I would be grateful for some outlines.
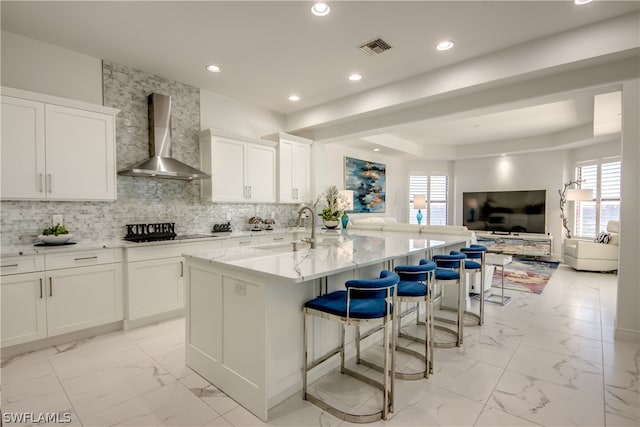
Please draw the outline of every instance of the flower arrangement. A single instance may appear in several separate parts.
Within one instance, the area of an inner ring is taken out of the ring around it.
[[[315,206],[322,199],[324,199],[323,203],[324,207],[318,214],[324,221],[339,221],[344,213],[344,209],[347,205],[347,204],[339,190],[335,185],[330,185],[327,190],[320,195],[314,204]]]

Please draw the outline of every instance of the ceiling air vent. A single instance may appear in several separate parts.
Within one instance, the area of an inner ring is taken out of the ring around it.
[[[369,55],[376,55],[388,50],[392,47],[382,39],[378,38],[368,42],[360,46],[360,50],[361,50]]]

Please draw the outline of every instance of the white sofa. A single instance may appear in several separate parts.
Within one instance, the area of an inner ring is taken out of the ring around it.
[[[608,243],[597,243],[593,241],[574,238],[566,239],[564,243],[564,262],[568,265],[577,270],[594,271],[613,271],[618,269],[619,237],[619,221],[609,221],[607,225],[607,231],[610,235],[610,239]]]
[[[423,225],[403,223],[398,223],[396,219],[392,217],[374,216],[364,216],[360,217],[351,218],[349,228],[357,230],[393,231],[400,232],[414,232],[426,234],[438,234],[461,235],[469,236],[472,243],[477,243],[475,232],[471,231],[465,226],[443,225]]]

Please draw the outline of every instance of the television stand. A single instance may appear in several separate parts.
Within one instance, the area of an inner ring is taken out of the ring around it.
[[[514,234],[500,234],[492,232],[476,232],[478,243],[487,246],[489,252],[500,253],[521,256],[548,258],[552,256],[553,236],[545,234],[522,233]]]

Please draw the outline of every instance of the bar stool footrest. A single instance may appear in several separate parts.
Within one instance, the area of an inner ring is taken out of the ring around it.
[[[384,419],[383,416],[383,411],[370,414],[363,414],[361,415],[348,413],[332,406],[320,399],[307,392],[304,398],[306,400],[337,418],[348,422],[360,424],[369,423]]]

